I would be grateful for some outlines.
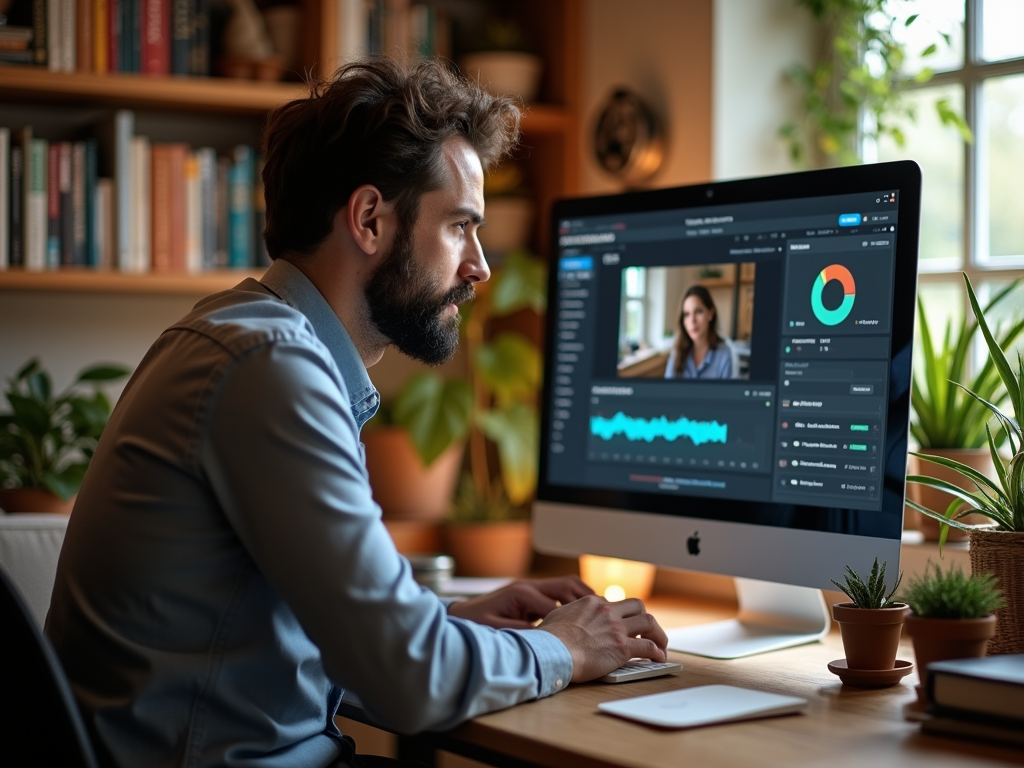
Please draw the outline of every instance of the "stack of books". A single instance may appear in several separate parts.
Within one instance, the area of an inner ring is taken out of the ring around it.
[[[260,159],[250,145],[239,145],[223,156],[208,146],[195,149],[184,143],[151,143],[147,137],[136,135],[134,113],[119,109],[95,127],[94,136],[73,141],[52,141],[36,136],[31,125],[14,132],[0,126],[0,269],[19,268],[36,271],[81,267],[133,272],[194,272],[222,268],[252,268],[269,264],[261,236],[265,218]]]
[[[1024,747],[1024,653],[938,662],[927,665],[930,674],[925,690],[926,706],[907,708],[907,719],[920,722],[922,731],[930,734],[972,739]]]

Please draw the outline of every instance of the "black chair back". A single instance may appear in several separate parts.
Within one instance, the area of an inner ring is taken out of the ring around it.
[[[58,766],[69,768],[99,768],[80,714],[57,656],[8,576],[0,568],[0,766],[7,768]]]

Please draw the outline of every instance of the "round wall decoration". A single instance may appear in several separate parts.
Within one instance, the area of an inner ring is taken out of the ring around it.
[[[659,123],[653,112],[637,95],[626,89],[621,88],[614,91],[607,102],[600,110],[596,123],[594,137],[594,153],[600,167],[629,185],[637,184],[651,177],[661,165],[664,154],[664,142]]]

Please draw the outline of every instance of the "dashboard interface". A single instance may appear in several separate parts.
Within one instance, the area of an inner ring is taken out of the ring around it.
[[[886,471],[886,461],[906,461],[906,412],[890,422],[890,401],[908,396],[909,338],[894,343],[893,334],[901,190],[890,188],[854,193],[707,206],[563,216],[556,220],[557,257],[553,260],[543,432],[542,481],[550,498],[559,498],[558,488],[576,488],[590,503],[629,504],[638,509],[672,514],[684,501],[687,515],[791,525],[801,509],[815,519],[804,526],[878,531],[863,514],[831,522],[809,511],[890,513],[885,530],[893,529],[902,511],[903,469]]]

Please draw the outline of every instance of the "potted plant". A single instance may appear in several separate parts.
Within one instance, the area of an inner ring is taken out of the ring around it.
[[[529,566],[531,551],[527,507],[536,490],[539,432],[537,400],[541,383],[541,355],[529,332],[529,325],[544,309],[546,302],[546,283],[544,263],[522,251],[512,251],[490,282],[479,285],[477,298],[463,323],[464,341],[469,364],[468,380],[474,399],[473,419],[469,434],[468,472],[460,484],[460,494],[444,532],[448,550],[456,559],[456,572],[461,575],[520,575]],[[501,562],[504,552],[516,570]],[[474,563],[489,563],[493,566],[478,569]]]
[[[996,631],[988,647],[988,653],[1024,653],[1024,503],[1024,436],[1019,421],[1024,412],[1024,359],[1018,353],[1016,372],[989,326],[966,273],[964,278],[973,313],[1013,410],[1012,416],[963,385],[957,384],[969,396],[981,402],[994,417],[998,425],[995,434],[989,424],[984,427],[995,474],[994,480],[957,460],[917,453],[919,459],[951,469],[968,480],[974,490],[966,490],[946,480],[920,475],[909,475],[907,481],[943,490],[954,498],[944,509],[934,510],[908,499],[909,504],[923,514],[941,522],[940,548],[950,527],[969,531],[971,570],[977,574],[992,573],[997,580],[1006,604],[996,611],[997,621]],[[963,518],[973,512],[980,512],[993,522],[989,525],[980,526],[967,524]],[[1005,439],[1009,455],[1007,460],[1000,453],[997,437]]]
[[[96,445],[111,412],[111,404],[98,385],[124,377],[129,371],[119,366],[103,365],[86,369],[61,393],[53,395],[51,379],[37,359],[31,359],[9,381],[5,394],[9,411],[0,414],[0,506],[9,512],[70,512]]]
[[[891,672],[895,670],[897,651],[904,619],[910,610],[906,604],[892,600],[902,577],[901,572],[890,590],[886,593],[885,575],[886,563],[879,564],[875,557],[867,582],[847,564],[843,583],[833,580],[834,584],[850,598],[850,602],[833,604],[833,618],[839,624],[845,653],[845,669],[853,673],[879,671]],[[894,680],[874,683],[887,685],[896,682],[902,674]]]
[[[923,575],[911,579],[900,597],[913,611],[906,619],[905,627],[913,642],[915,656],[922,682],[927,686],[927,665],[934,661],[984,656],[987,644],[995,631],[996,619],[994,611],[1003,606],[1001,593],[992,574],[965,574],[959,567],[952,566],[944,572],[937,564],[929,563]]]
[[[534,214],[534,204],[524,187],[525,174],[519,164],[509,161],[490,171],[485,177],[484,189],[487,226],[479,229],[479,239],[492,266],[498,266],[505,253],[525,248],[529,239],[530,229]]]
[[[969,396],[957,383],[966,381],[970,348],[980,325],[972,318],[963,318],[957,328],[949,321],[941,338],[934,337],[929,326],[922,301],[918,299],[918,326],[920,333],[921,364],[915,373],[912,394],[913,417],[911,424],[911,434],[925,454],[951,459],[971,467],[987,477],[994,478],[995,472],[987,442],[986,425],[989,415],[985,401],[1001,406],[1008,397],[993,360],[987,359],[981,369],[967,384],[967,388],[979,397]],[[926,465],[915,456],[911,456],[908,474],[925,474],[970,489],[970,481],[952,470],[938,464]],[[907,491],[913,501],[930,509],[943,509],[953,499],[943,490],[913,483]],[[1000,350],[1009,351],[1024,330],[1024,320],[995,330]],[[939,522],[929,517],[922,517],[919,527],[927,540],[939,540]],[[987,312],[1004,300],[1017,286],[1019,281],[1015,281],[995,294],[983,311]],[[948,540],[967,539],[967,532],[949,531]],[[977,517],[969,522],[984,522],[983,518]]]
[[[489,92],[521,99],[525,103],[532,102],[536,98],[542,70],[541,58],[530,51],[531,47],[521,26],[516,21],[491,20],[485,24],[483,35],[477,52],[466,54],[460,59],[460,68],[466,76],[477,81]]]

